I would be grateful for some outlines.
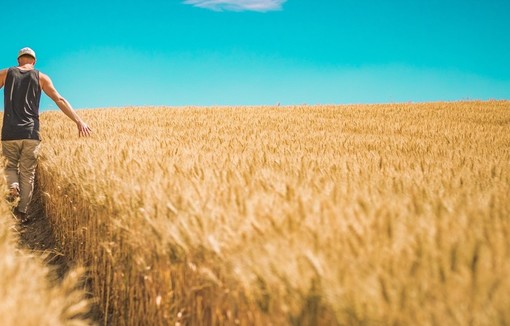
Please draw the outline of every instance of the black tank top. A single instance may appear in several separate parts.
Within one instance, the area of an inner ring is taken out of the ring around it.
[[[8,71],[5,82],[4,95],[4,111],[2,131],[2,140],[9,140],[32,139],[40,140],[39,129],[39,106],[41,94],[41,88],[39,82],[39,71],[34,69],[32,70],[21,70],[15,67],[11,67]]]

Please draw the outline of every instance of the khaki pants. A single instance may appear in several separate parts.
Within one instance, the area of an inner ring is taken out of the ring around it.
[[[7,160],[5,168],[5,175],[7,183],[10,188],[18,188],[20,195],[20,200],[18,206],[18,211],[26,213],[33,194],[35,177],[35,172],[37,165],[37,160],[40,148],[40,140],[23,139],[23,140],[2,141],[2,153]]]

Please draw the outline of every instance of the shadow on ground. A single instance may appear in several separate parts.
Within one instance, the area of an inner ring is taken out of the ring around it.
[[[31,220],[25,224],[18,224],[17,229],[19,236],[19,247],[40,254],[44,257],[44,262],[50,266],[55,272],[58,280],[62,280],[71,267],[54,237],[51,226],[48,219],[45,215],[43,203],[40,194],[39,188],[36,186],[33,199],[29,208],[28,214]]]
[[[28,223],[16,225],[16,230],[19,235],[19,248],[33,252],[42,256],[45,264],[49,266],[51,271],[48,277],[58,284],[65,278],[66,274],[70,271],[72,264],[63,253],[62,247],[55,238],[51,225],[48,218],[45,213],[44,204],[37,181],[36,182],[33,198],[30,205],[28,212],[30,219]],[[91,311],[85,317],[92,320],[97,324],[100,324],[101,314],[97,305],[93,303]],[[83,282],[86,292],[90,293],[87,289],[89,280],[84,279]],[[94,302],[93,298],[89,298]]]

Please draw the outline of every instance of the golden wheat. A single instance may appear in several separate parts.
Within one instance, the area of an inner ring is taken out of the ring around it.
[[[92,139],[69,138],[74,130],[60,112],[47,112],[42,115],[44,146],[38,172],[47,214],[69,258],[88,268],[93,279],[93,291],[101,303],[105,324],[127,325],[158,324],[294,324],[458,324],[489,325],[510,323],[510,282],[506,276],[510,271],[510,103],[505,101],[444,103],[330,106],[186,108],[139,107],[80,111],[96,132]]]
[[[61,325],[76,326],[92,325],[92,323],[84,317],[89,310],[90,304],[80,286],[82,271],[73,269],[59,285],[57,283],[52,270],[43,263],[43,259],[40,254],[20,249],[16,243],[17,237],[16,227],[12,216],[8,210],[8,206],[3,200],[0,204],[0,276],[1,280],[0,291],[0,325],[53,326]],[[5,181],[0,177],[0,187],[6,189]]]

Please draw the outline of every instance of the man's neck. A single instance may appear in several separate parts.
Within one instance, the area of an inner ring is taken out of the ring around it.
[[[30,63],[25,63],[27,64],[19,65],[18,67],[19,69],[24,70],[30,70],[34,69],[34,65]]]

